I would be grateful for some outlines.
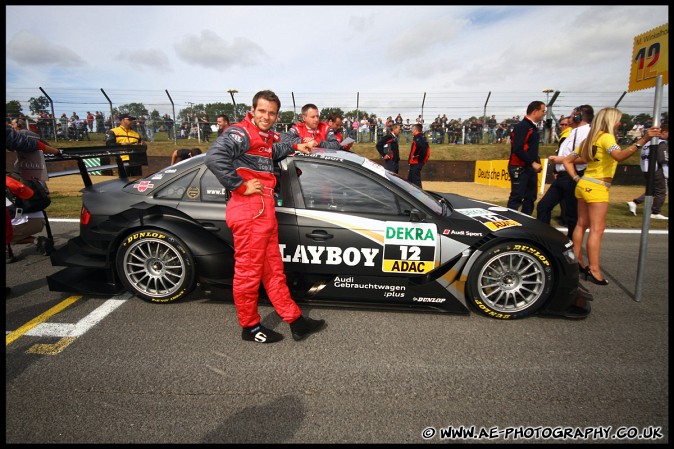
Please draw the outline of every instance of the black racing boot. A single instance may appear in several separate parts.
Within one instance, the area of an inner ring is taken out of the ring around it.
[[[301,316],[290,324],[292,335],[294,340],[298,341],[303,339],[307,337],[311,333],[319,332],[325,325],[325,320],[316,320],[302,316]]]
[[[246,341],[251,341],[259,343],[272,343],[280,341],[284,338],[283,335],[265,327],[260,324],[249,327],[244,327],[242,330],[242,339]]]

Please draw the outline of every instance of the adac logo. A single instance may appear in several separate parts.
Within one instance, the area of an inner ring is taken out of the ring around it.
[[[134,189],[135,188],[140,192],[144,192],[145,190],[153,188],[155,186],[149,181],[140,181],[138,184],[134,185]]]

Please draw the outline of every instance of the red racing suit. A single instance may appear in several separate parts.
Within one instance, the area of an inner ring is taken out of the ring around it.
[[[249,112],[244,120],[227,128],[212,144],[206,156],[206,164],[223,186],[230,190],[232,195],[226,207],[226,222],[233,234],[235,255],[235,270],[233,282],[233,297],[240,325],[245,328],[259,324],[258,301],[259,286],[262,282],[273,306],[284,321],[290,323],[300,317],[301,311],[290,295],[278,242],[278,225],[275,212],[274,190],[276,179],[273,173],[273,161],[282,159],[294,151],[290,142],[280,142],[280,136],[272,131],[263,132],[252,122],[252,116]],[[257,178],[264,184],[264,194],[244,195],[245,189],[244,181]]]
[[[304,143],[312,139],[316,140],[319,148],[340,149],[340,143],[336,137],[333,129],[325,122],[320,122],[315,130],[307,127],[305,123],[299,122],[292,126],[286,135],[289,136],[294,149],[297,150],[297,144]]]

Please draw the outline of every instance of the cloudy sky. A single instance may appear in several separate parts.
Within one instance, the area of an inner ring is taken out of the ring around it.
[[[628,88],[634,37],[668,22],[668,6],[314,6],[6,6],[6,100],[19,100],[28,114],[27,99],[42,95],[41,86],[54,101],[56,114],[110,109],[101,88],[116,106],[138,101],[163,113],[172,111],[167,90],[178,109],[193,103],[231,102],[227,89],[237,89],[236,101],[249,103],[256,90],[272,89],[281,97],[283,110],[311,102],[321,107],[341,107],[345,112],[359,108],[385,116],[400,113],[413,120],[423,109],[425,117],[445,113],[451,118],[495,113],[499,119],[523,113],[531,100],[546,100],[545,88],[560,91],[554,112],[565,115],[576,105],[588,102],[596,107],[614,106],[620,100],[620,109],[631,114],[653,111],[654,88],[622,95]],[[663,111],[668,111],[668,85],[664,88]]]

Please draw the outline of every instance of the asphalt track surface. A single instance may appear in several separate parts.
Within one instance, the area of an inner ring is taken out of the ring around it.
[[[668,233],[649,234],[640,302],[634,300],[640,244],[639,233],[608,233],[604,235],[602,250],[603,271],[611,285],[603,287],[582,281],[594,296],[591,315],[585,320],[533,317],[507,323],[478,316],[306,307],[302,309],[307,316],[327,319],[327,329],[300,342],[292,341],[288,326],[266,305],[260,307],[263,323],[285,334],[286,340],[267,346],[242,341],[230,292],[197,290],[189,302],[154,306],[134,297],[82,297],[49,291],[44,276],[57,270],[30,246],[16,245],[17,262],[6,265],[7,283],[13,290],[6,302],[6,443],[421,443],[558,442],[669,443],[668,263],[669,249]],[[77,234],[77,224],[51,221],[57,247]],[[482,438],[467,436],[471,429]]]

